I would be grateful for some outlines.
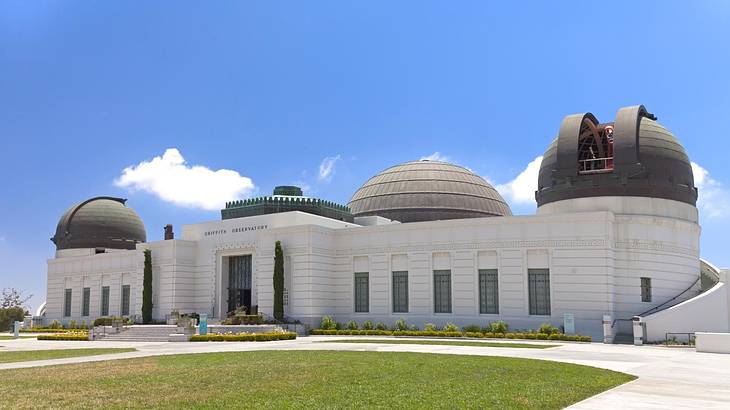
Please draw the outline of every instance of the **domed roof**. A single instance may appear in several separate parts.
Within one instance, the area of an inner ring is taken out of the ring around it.
[[[482,178],[465,168],[445,162],[424,160],[397,165],[383,171],[370,179],[355,192],[349,204],[353,216],[367,216],[376,215],[402,222],[410,222],[511,215],[511,210],[499,193]]]
[[[82,202],[71,207],[63,214],[58,223],[55,236],[51,240],[55,243],[58,250],[66,249],[83,248],[134,249],[137,243],[146,241],[146,232],[142,221],[135,211],[125,205],[126,199],[110,197],[96,197]]]
[[[590,113],[566,116],[561,125],[559,135],[548,148],[544,155],[539,174],[536,196],[538,206],[565,199],[605,196],[634,196],[670,199],[696,206],[697,195],[690,161],[684,149],[675,136],[658,122],[653,114],[648,113],[643,106],[624,107],[618,111],[615,122],[602,124]]]

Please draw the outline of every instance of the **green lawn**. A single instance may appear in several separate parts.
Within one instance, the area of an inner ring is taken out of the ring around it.
[[[414,340],[392,339],[348,339],[344,340],[319,341],[316,343],[364,343],[387,344],[404,344],[427,345],[439,345],[462,346],[494,347],[515,348],[524,348],[543,349],[555,347],[559,345],[541,344],[516,343],[504,342],[506,343],[489,342],[452,341],[436,340]]]
[[[13,340],[14,338],[13,336],[1,335],[0,336],[0,340]],[[24,336],[22,335],[18,337],[22,339],[32,338],[36,338],[36,336]]]
[[[310,409],[333,408],[525,408],[558,409],[633,379],[630,375],[584,366],[546,361],[513,358],[412,353],[327,351],[254,351],[163,356],[37,368],[0,371],[0,394],[4,404],[14,408],[57,408],[62,407],[103,408],[158,408],[173,409],[197,407],[212,408],[293,408]]]
[[[0,352],[0,363],[4,363],[28,361],[54,359],[83,356],[98,355],[134,351],[137,349],[131,348],[87,348],[85,349],[67,349],[45,350],[23,351],[12,351]]]

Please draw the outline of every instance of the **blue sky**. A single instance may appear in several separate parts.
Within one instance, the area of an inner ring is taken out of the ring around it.
[[[700,174],[702,255],[717,265],[730,266],[723,237],[730,226],[730,171],[722,166],[730,146],[725,125],[730,108],[730,4],[721,1],[529,2],[145,2],[5,1],[0,4],[0,210],[0,287],[14,286],[34,294],[33,308],[45,299],[45,260],[53,256],[52,236],[59,216],[75,202],[97,195],[122,196],[144,218],[149,240],[161,239],[165,223],[180,225],[219,218],[218,205],[226,198],[269,193],[278,184],[305,185],[310,195],[345,203],[358,186],[381,169],[400,162],[436,155],[466,166],[498,185],[518,215],[533,213],[531,168],[555,135],[564,115],[588,111],[610,121],[621,106],[643,104],[680,138]]]

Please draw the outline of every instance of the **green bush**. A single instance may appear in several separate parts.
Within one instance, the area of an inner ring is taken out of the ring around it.
[[[95,319],[93,323],[94,326],[111,326],[114,321],[117,320],[125,320],[121,317],[110,316],[106,317],[100,317]]]
[[[479,326],[477,325],[467,325],[462,328],[463,331],[469,333],[477,333],[481,332],[481,330]]]
[[[76,320],[70,320],[67,327],[69,329],[77,329],[77,324]]]
[[[63,327],[61,323],[57,320],[53,320],[51,324],[49,326],[50,329],[62,329]]]
[[[439,330],[438,329],[436,325],[432,323],[426,323],[424,326],[424,331],[434,332]]]
[[[37,336],[37,340],[42,340],[65,341],[89,341],[89,333],[71,332],[64,332],[66,333],[55,334],[51,334],[41,335]]]
[[[197,342],[246,342],[253,341],[260,342],[282,340],[291,340],[296,339],[297,334],[293,332],[272,332],[270,333],[257,333],[222,334],[192,335],[190,341]]]
[[[351,320],[349,322],[348,320],[346,327],[350,330],[358,330],[358,325],[355,321]]]
[[[560,333],[560,329],[552,325],[547,323],[542,323],[544,324],[541,324],[538,330],[538,333],[542,333],[550,335],[551,334],[558,334]]]
[[[443,329],[446,332],[459,332],[459,327],[456,325],[450,322],[446,324]]]
[[[394,324],[393,330],[399,331],[403,331],[408,330],[408,326],[405,319],[401,318],[397,319]]]
[[[336,329],[337,327],[337,323],[329,316],[324,316],[322,319],[320,326],[321,329],[330,330]]]
[[[375,329],[378,330],[388,330],[387,326],[385,323],[381,322],[377,322],[375,326]]]
[[[370,330],[374,329],[374,326],[372,322],[373,321],[367,320],[365,321],[364,321],[362,325],[362,329],[366,330]]]
[[[507,323],[503,321],[496,321],[490,323],[488,329],[489,332],[494,333],[503,333],[501,334],[507,333],[509,327]]]

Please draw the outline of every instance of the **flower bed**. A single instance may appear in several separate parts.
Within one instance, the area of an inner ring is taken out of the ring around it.
[[[191,342],[243,342],[254,341],[258,342],[282,340],[291,340],[296,339],[297,334],[293,332],[276,332],[272,333],[259,333],[223,334],[193,335],[190,339]]]
[[[89,333],[71,332],[65,332],[67,333],[53,334],[39,335],[36,340],[68,341],[89,341]]]
[[[27,329],[20,329],[20,333],[77,333],[86,332],[86,329],[75,329],[53,328],[31,328]]]
[[[479,338],[518,339],[529,340],[551,340],[570,341],[589,342],[592,340],[590,336],[558,334],[536,333],[519,333],[515,332],[511,333],[470,332],[432,331],[421,331],[361,330],[343,330],[321,329],[314,329],[310,331],[310,335],[367,335],[390,336],[415,336],[422,337]]]

